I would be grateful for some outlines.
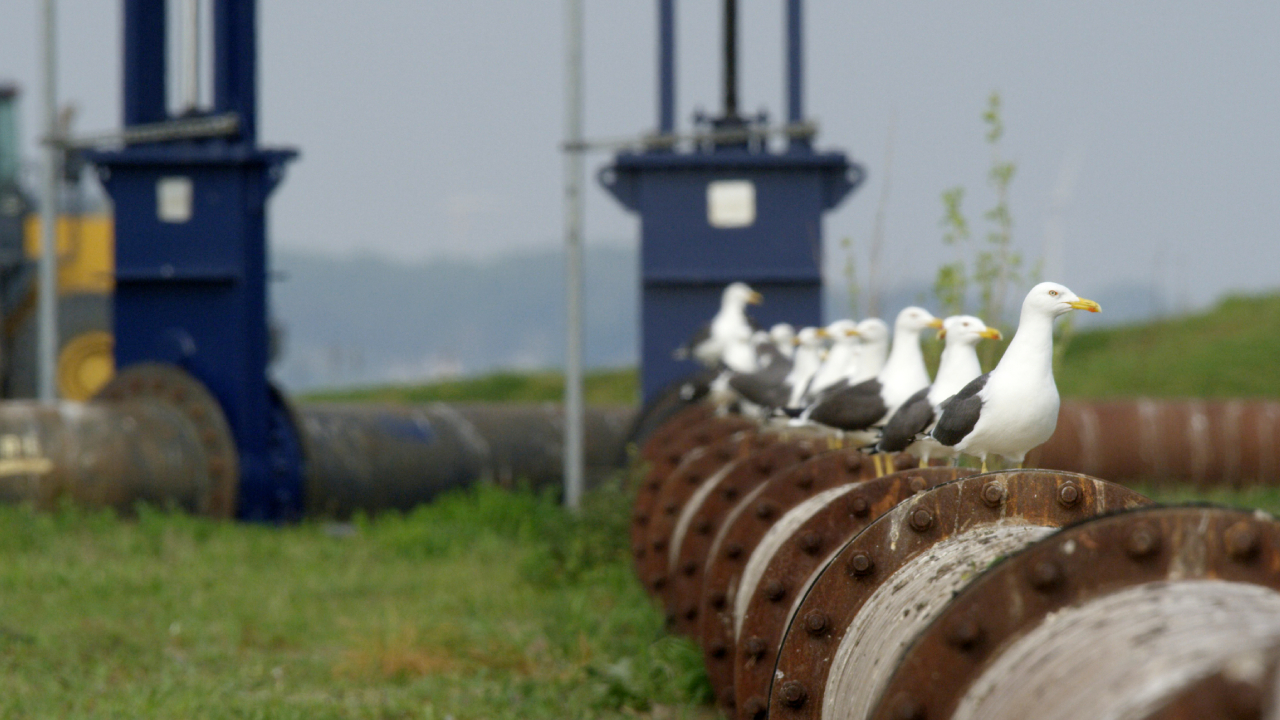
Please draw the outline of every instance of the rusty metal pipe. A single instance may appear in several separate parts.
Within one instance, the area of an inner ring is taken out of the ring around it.
[[[41,509],[51,509],[66,500],[90,506],[109,507],[128,514],[140,502],[177,507],[192,513],[210,513],[214,484],[210,479],[205,448],[194,426],[175,408],[158,400],[140,399],[116,404],[63,402],[52,406],[28,401],[13,401],[0,404],[0,501],[15,503],[28,502]]]
[[[436,404],[419,406],[311,404],[299,406],[296,415],[303,440],[306,469],[308,514],[345,517],[356,511],[404,510],[428,501],[444,491],[487,480],[509,488],[524,482],[536,488],[558,487],[562,480],[563,412],[557,404]],[[588,408],[585,419],[586,466],[589,485],[617,469],[617,458],[633,412],[625,408]]]

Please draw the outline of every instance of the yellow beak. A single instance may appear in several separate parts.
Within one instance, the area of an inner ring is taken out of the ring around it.
[[[945,339],[947,333],[945,328],[938,330],[937,339],[941,340]]]
[[[754,291],[748,297],[748,304],[758,305],[763,304],[764,299],[762,294],[758,292]]]
[[[943,320],[935,318],[929,322],[927,326],[931,328],[936,329],[943,330]]]
[[[854,337],[859,335],[858,330],[850,328],[852,329],[847,329],[845,333],[846,337]]]
[[[989,327],[979,333],[980,337],[993,340],[1002,340],[1002,335],[998,329]]]
[[[1096,313],[1101,311],[1100,306],[1097,302],[1082,298],[1080,298],[1075,301],[1070,302],[1069,304],[1073,309],[1084,310]]]
[[[815,334],[817,337],[824,338],[830,337],[830,334],[823,328],[815,328]]]

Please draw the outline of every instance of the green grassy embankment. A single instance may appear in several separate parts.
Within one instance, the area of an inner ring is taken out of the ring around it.
[[[564,379],[562,374],[550,371],[526,373],[506,371],[474,377],[416,385],[391,385],[313,392],[302,395],[304,400],[351,402],[402,402],[409,403],[444,402],[558,402],[563,399]],[[630,405],[638,403],[639,385],[637,372],[633,369],[587,371],[584,377],[584,398],[586,403],[594,405]]]

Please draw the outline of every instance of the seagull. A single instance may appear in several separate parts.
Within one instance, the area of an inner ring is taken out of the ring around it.
[[[855,368],[861,348],[861,343],[858,337],[857,323],[851,320],[843,319],[830,323],[825,329],[832,340],[832,344],[820,366],[810,382],[805,394],[806,398],[816,398],[824,391],[840,381],[848,379],[851,369]]]
[[[998,455],[1021,466],[1028,451],[1048,440],[1056,428],[1059,406],[1059,396],[1053,376],[1053,320],[1072,310],[1101,311],[1098,303],[1080,297],[1061,284],[1046,282],[1033,287],[1023,302],[1018,329],[996,368],[989,373],[978,376],[940,406],[940,417],[930,436],[941,444],[980,458],[985,473],[988,455]]]
[[[747,401],[763,409],[765,418],[778,408],[785,406],[790,396],[789,388],[785,383],[786,378],[792,369],[793,363],[783,352],[782,347],[767,337],[755,345],[757,371],[746,373],[730,372],[727,381],[730,388]],[[786,339],[787,348],[794,350],[794,337]]]
[[[930,385],[920,346],[920,333],[927,328],[942,328],[942,323],[925,309],[913,306],[902,310],[895,321],[894,334],[888,358],[879,373],[873,378],[829,393],[815,404],[807,414],[808,419],[854,434],[855,441],[863,445],[875,442],[876,436],[872,429],[882,424],[904,401],[919,390]]]
[[[777,349],[789,360],[793,357],[795,348],[795,330],[791,324],[783,322],[772,326],[769,331],[769,338]]]
[[[754,332],[753,324],[745,311],[747,304],[761,304],[764,298],[745,283],[735,282],[727,286],[722,293],[721,307],[712,320],[672,355],[680,361],[691,356],[707,367],[717,367],[724,359],[724,355],[731,341],[737,340],[748,341]]]
[[[797,332],[795,342],[795,353],[792,359],[793,365],[784,382],[788,389],[788,399],[786,407],[794,407],[800,404],[813,377],[820,367],[823,341],[827,336],[826,328],[806,327]]]
[[[919,458],[921,467],[926,467],[932,456],[954,457],[956,451],[920,434],[930,431],[938,417],[938,406],[982,373],[975,346],[982,339],[1000,340],[1002,336],[996,328],[989,328],[978,317],[958,315],[946,319],[940,332],[946,343],[940,359],[937,375],[932,385],[917,392],[901,405],[885,425],[883,433],[875,449],[882,453],[907,451]]]

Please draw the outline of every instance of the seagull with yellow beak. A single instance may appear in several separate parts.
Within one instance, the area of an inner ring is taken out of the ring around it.
[[[998,455],[1021,467],[1027,452],[1048,440],[1056,428],[1060,400],[1053,374],[1053,323],[1056,318],[1073,310],[1101,312],[1098,303],[1080,297],[1060,283],[1044,282],[1033,287],[1023,302],[1018,328],[1005,353],[994,370],[976,378],[940,405],[940,416],[930,436],[939,443],[980,459],[985,473],[988,455]]]

